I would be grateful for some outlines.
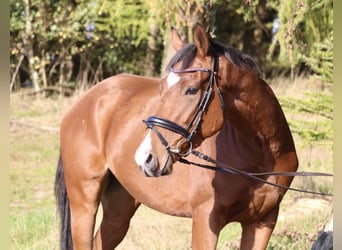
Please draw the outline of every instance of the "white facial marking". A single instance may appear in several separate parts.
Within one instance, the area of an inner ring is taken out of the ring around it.
[[[143,141],[140,145],[136,151],[134,158],[136,162],[139,166],[142,166],[146,161],[152,149],[152,142],[151,144],[152,139],[150,133],[151,135],[151,131],[149,131],[147,135],[145,137]]]
[[[172,88],[171,87],[179,82],[180,78],[176,73],[170,72],[167,78],[168,89]]]

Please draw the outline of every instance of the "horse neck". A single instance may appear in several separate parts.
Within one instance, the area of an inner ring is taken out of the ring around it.
[[[266,147],[272,154],[274,160],[281,157],[285,154],[291,152],[295,153],[295,148],[292,136],[286,120],[281,108],[271,88],[261,79],[256,76],[253,72],[249,72],[242,74],[239,71],[239,74],[229,74],[228,80],[236,83],[225,86],[225,97],[227,95],[225,116],[235,128],[241,138],[246,137],[246,141],[250,138],[255,138],[256,144],[261,144]]]

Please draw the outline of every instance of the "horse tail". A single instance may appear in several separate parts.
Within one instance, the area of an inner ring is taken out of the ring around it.
[[[70,207],[65,182],[63,163],[61,157],[60,153],[59,158],[58,165],[55,178],[55,193],[57,204],[57,208],[60,218],[60,244],[61,250],[71,250],[73,249],[71,233]]]

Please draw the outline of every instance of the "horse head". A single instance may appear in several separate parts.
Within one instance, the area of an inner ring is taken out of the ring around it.
[[[193,36],[194,44],[184,45],[177,31],[172,28],[171,39],[171,43],[177,51],[176,55],[172,58],[168,66],[169,72],[160,82],[160,91],[161,99],[154,115],[149,117],[144,121],[148,128],[147,133],[143,141],[139,146],[135,155],[135,161],[140,167],[143,173],[147,176],[157,176],[169,174],[172,169],[172,165],[179,157],[183,157],[189,154],[192,149],[199,146],[204,139],[210,137],[222,128],[224,119],[223,110],[224,103],[220,88],[217,81],[218,63],[218,55],[211,48],[209,38],[202,26],[198,25],[194,28]]]

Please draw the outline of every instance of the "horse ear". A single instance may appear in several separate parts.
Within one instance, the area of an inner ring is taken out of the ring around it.
[[[209,49],[209,39],[207,34],[204,28],[201,24],[197,23],[195,27],[194,26],[193,34],[194,38],[193,39],[197,48],[197,52],[199,56],[204,57],[208,55]]]
[[[177,30],[175,29],[177,28],[171,27],[171,43],[173,47],[176,51],[178,51],[184,47],[184,43],[181,38]]]

